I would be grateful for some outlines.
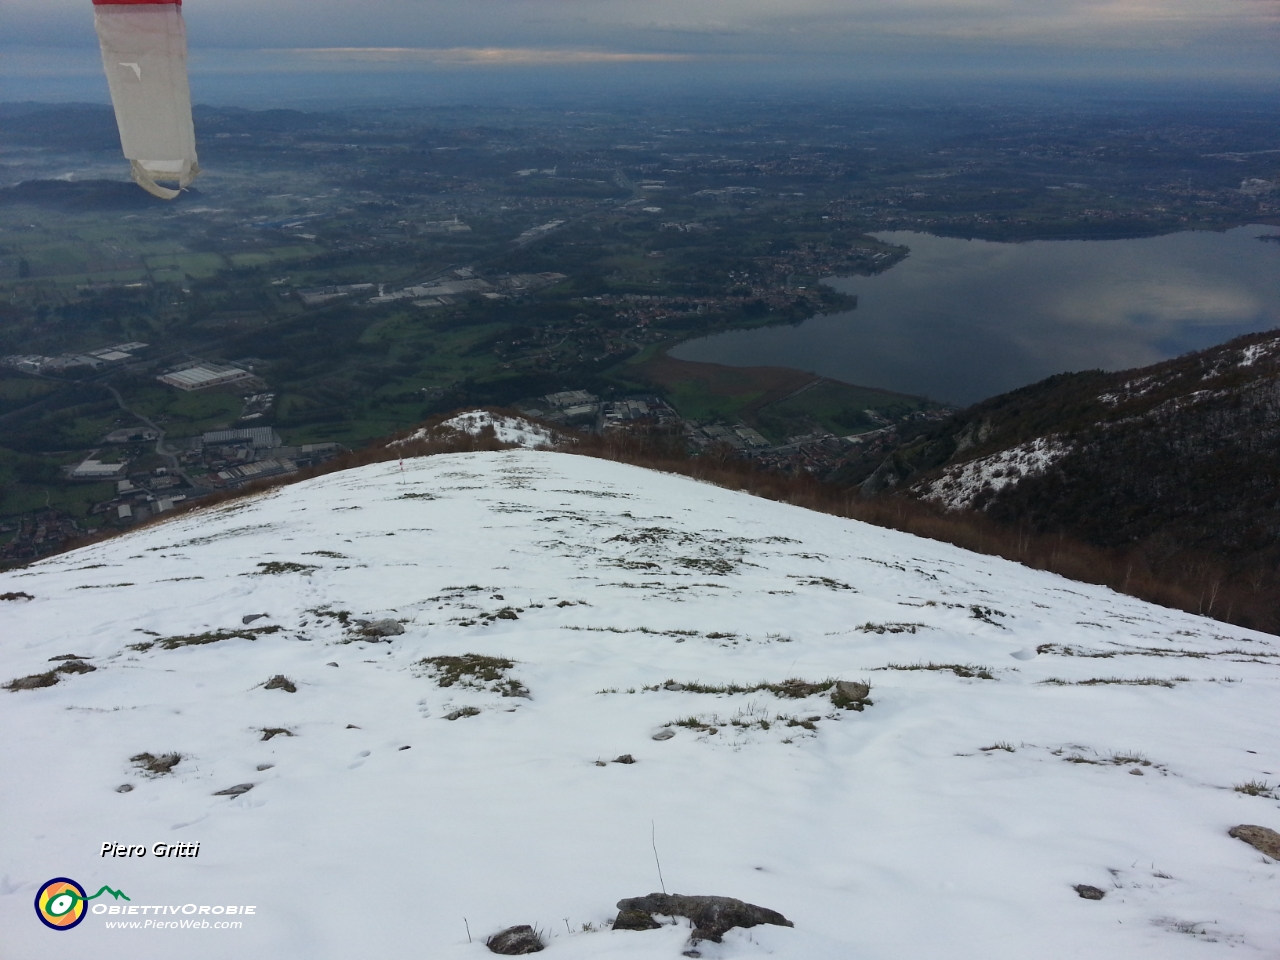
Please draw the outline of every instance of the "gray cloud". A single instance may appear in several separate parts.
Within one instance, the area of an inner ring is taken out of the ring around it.
[[[925,60],[937,54],[988,62],[1037,50],[1053,50],[1068,58],[1089,55],[1123,66],[1126,51],[1167,51],[1170,70],[1180,63],[1231,72],[1251,57],[1263,64],[1274,56],[1280,36],[1280,0],[784,0],[365,0],[271,0],[188,0],[184,8],[193,50],[360,48],[435,51],[423,54],[365,54],[369,58],[409,65],[449,61],[448,50],[474,51],[452,59],[476,65],[595,63],[644,62],[618,55],[761,55],[779,57],[894,55]],[[0,0],[4,45],[89,46],[95,41],[88,0]]]

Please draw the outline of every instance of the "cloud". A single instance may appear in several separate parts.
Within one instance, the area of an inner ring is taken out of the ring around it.
[[[1021,57],[1019,68],[1031,71],[1053,65],[1038,52],[1050,50],[1114,68],[1128,68],[1127,50],[1163,52],[1165,68],[1172,76],[1198,58],[1199,67],[1231,72],[1254,66],[1273,76],[1280,30],[1280,0],[361,0],[190,0],[184,7],[193,51],[295,49],[312,63],[386,63],[455,65],[665,63],[669,57],[779,56],[799,63],[810,57],[845,58],[852,66],[877,56],[907,68],[966,59],[979,68]],[[92,17],[87,0],[0,0],[5,44],[51,47],[94,44]]]
[[[692,54],[627,52],[567,49],[483,47],[423,48],[415,47],[315,47],[268,49],[261,52],[323,63],[398,64],[448,64],[488,66],[561,66],[583,64],[686,62],[699,58]]]

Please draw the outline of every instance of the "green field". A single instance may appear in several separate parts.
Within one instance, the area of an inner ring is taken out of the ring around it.
[[[153,271],[177,271],[183,275],[198,279],[215,276],[218,272],[226,267],[226,262],[222,255],[213,253],[181,253],[179,254],[166,254],[150,255],[145,258],[148,268]]]
[[[169,437],[177,438],[194,436],[210,430],[226,428],[238,417],[243,407],[241,399],[236,394],[202,391],[186,392],[158,385],[133,390],[125,396],[132,409],[163,425]]]

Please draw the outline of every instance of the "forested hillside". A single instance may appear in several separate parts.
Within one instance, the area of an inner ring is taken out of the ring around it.
[[[1098,547],[1127,550],[1149,568],[1210,562],[1220,566],[1225,576],[1260,590],[1274,579],[1280,552],[1280,340],[1273,332],[1244,336],[1221,346],[1142,369],[1112,373],[1095,371],[1062,375],[979,403],[938,424],[923,424],[885,459],[850,463],[835,479],[875,496],[894,490],[956,510],[981,510],[989,518],[1033,535],[1064,534]]]

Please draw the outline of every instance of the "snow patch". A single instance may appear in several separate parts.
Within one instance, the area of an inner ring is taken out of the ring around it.
[[[487,427],[492,427],[497,441],[532,449],[541,449],[555,446],[559,441],[559,436],[549,429],[522,418],[493,414],[485,410],[471,410],[458,415],[439,424],[436,430],[450,430],[477,436]],[[432,431],[427,428],[422,428],[400,441],[395,441],[392,446],[430,438]]]
[[[1144,395],[1157,387],[1159,383],[1153,374],[1123,383],[1117,392],[1100,395],[1099,400],[1112,406]]]
[[[947,468],[940,478],[917,487],[923,499],[939,503],[947,509],[952,510],[972,508],[978,495],[988,488],[997,492],[1017,484],[1021,479],[1042,474],[1053,464],[1074,449],[1072,444],[1063,442],[1056,437],[1044,437],[1008,449],[989,456]]]
[[[1240,360],[1236,363],[1238,367],[1248,367],[1253,365],[1259,360],[1273,355],[1280,346],[1280,338],[1247,346],[1241,352]]]

